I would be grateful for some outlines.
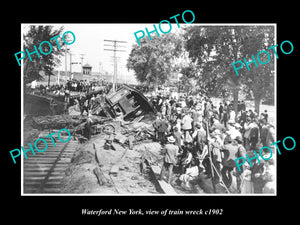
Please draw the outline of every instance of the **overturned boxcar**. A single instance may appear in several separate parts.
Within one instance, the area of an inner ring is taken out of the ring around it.
[[[92,114],[111,118],[115,118],[121,115],[125,121],[129,121],[137,117],[148,113],[152,113],[155,111],[153,106],[143,94],[139,91],[125,84],[115,92],[111,94],[105,98],[105,103],[101,105],[93,110]]]

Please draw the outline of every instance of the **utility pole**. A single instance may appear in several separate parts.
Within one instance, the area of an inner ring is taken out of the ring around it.
[[[81,72],[83,76],[83,61],[84,57],[82,57],[86,54],[80,54],[81,56],[80,60],[81,58]]]
[[[120,46],[116,44],[119,43],[128,43],[125,41],[109,40],[105,40],[103,41],[110,42],[114,45],[103,45],[105,46],[109,46],[114,48],[112,49],[105,49],[103,50],[109,51],[113,51],[114,53],[113,57],[114,61],[114,66],[113,83],[113,89],[114,93],[116,91],[117,75],[117,64],[116,53],[117,51],[124,52],[126,51],[124,50],[120,50],[116,48],[121,47],[127,47],[125,46]]]
[[[67,77],[67,59],[68,49],[66,45],[65,46],[65,77]]]
[[[74,79],[73,78],[72,73],[72,55],[70,51],[70,80]]]

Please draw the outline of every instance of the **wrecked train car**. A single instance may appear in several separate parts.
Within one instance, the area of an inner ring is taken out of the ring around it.
[[[125,121],[129,121],[137,117],[144,115],[148,113],[152,113],[155,111],[153,106],[143,94],[139,91],[125,84],[115,92],[105,98],[105,103],[101,105],[93,110],[92,114],[96,115],[103,116],[110,118],[115,118],[121,115]]]

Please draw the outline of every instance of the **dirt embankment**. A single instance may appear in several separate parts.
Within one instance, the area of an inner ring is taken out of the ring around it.
[[[102,133],[94,136],[86,143],[80,145],[73,157],[69,167],[66,172],[63,181],[63,186],[62,193],[70,193],[85,194],[89,193],[94,194],[158,194],[154,185],[150,180],[147,173],[142,173],[141,168],[141,158],[146,148],[150,151],[159,154],[160,149],[161,147],[159,143],[150,142],[146,143],[140,142],[135,144],[131,150],[129,149],[128,145],[121,144],[114,141],[113,144],[114,149],[105,149],[104,147],[106,140],[110,136]],[[116,132],[119,137],[124,130],[117,126]],[[95,170],[100,171],[100,181],[96,175]],[[102,179],[104,181],[102,185],[100,184]],[[135,129],[138,129],[135,124]]]

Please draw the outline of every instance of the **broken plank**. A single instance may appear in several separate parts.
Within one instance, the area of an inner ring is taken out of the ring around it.
[[[174,190],[172,186],[163,180],[158,180],[158,182],[163,191],[167,194],[177,194],[175,190]]]
[[[101,161],[101,150],[99,149],[95,149],[95,158],[99,166],[103,166],[103,163]]]
[[[98,167],[97,167],[93,169],[94,174],[95,174],[100,185],[104,185],[107,184],[107,180],[103,173],[103,171]]]
[[[151,168],[154,173],[156,176],[160,176],[161,168],[158,166],[152,165]]]
[[[153,172],[161,188],[165,194],[177,194],[175,190],[174,190],[172,186],[163,180],[161,180],[157,179],[157,176],[160,176],[161,168],[161,167],[153,165],[150,165],[151,169]]]
[[[124,151],[125,149],[119,144],[113,142],[112,144],[111,144],[114,149],[114,150],[119,151]]]
[[[116,175],[118,174],[119,170],[119,166],[115,165],[114,164],[111,168],[110,172],[109,173],[109,174],[117,176]]]

